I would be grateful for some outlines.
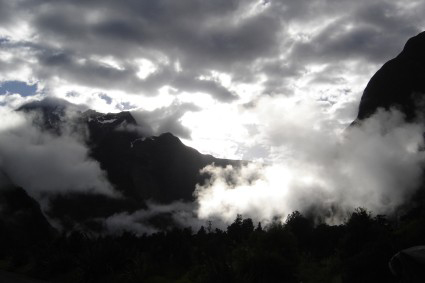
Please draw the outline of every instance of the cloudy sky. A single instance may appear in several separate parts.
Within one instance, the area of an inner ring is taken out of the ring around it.
[[[186,144],[219,157],[260,161],[274,166],[253,165],[235,173],[206,167],[214,177],[206,187],[197,187],[200,216],[208,217],[218,211],[229,219],[237,212],[253,213],[264,201],[275,200],[268,211],[262,211],[263,217],[269,217],[282,207],[282,202],[293,202],[287,209],[297,209],[308,195],[317,197],[323,202],[345,202],[347,193],[358,187],[366,188],[352,195],[349,207],[371,202],[370,207],[382,212],[385,204],[397,205],[402,197],[395,190],[396,186],[408,187],[419,178],[419,168],[424,158],[411,149],[421,143],[422,125],[405,126],[399,113],[380,113],[344,143],[342,132],[355,117],[362,92],[370,78],[384,63],[398,54],[408,39],[424,29],[425,2],[412,0],[387,1],[379,0],[262,0],[140,0],[106,0],[76,1],[0,0],[0,107],[4,117],[14,108],[27,101],[53,96],[103,112],[132,111],[139,124],[147,127],[155,134],[169,131],[180,137]],[[92,176],[102,175],[97,166],[84,163],[87,151],[71,141],[72,149],[78,152],[75,162],[91,168]],[[236,189],[229,190],[221,183],[228,174],[236,174],[240,180]],[[270,188],[248,193],[246,179],[252,180],[252,173],[257,181],[248,188]],[[242,196],[245,200],[227,211],[223,207]],[[21,127],[18,135],[31,137],[39,135]],[[299,194],[288,194],[281,186],[303,192]],[[1,141],[9,145],[12,138],[4,135]],[[389,125],[392,131],[380,131]],[[46,139],[47,145],[57,141]],[[391,197],[383,188],[389,188]]]
[[[421,1],[350,1],[338,0],[302,1],[201,0],[51,1],[1,0],[0,5],[0,103],[15,106],[35,96],[58,96],[75,103],[83,103],[99,111],[107,112],[129,110],[155,111],[154,117],[178,121],[162,127],[162,130],[174,131],[189,144],[204,152],[224,157],[249,159],[268,158],[271,146],[260,139],[261,127],[273,123],[267,116],[270,107],[282,115],[292,115],[295,120],[297,114],[290,113],[300,100],[318,104],[319,109],[327,114],[330,122],[345,126],[356,114],[358,101],[369,78],[383,63],[399,53],[407,39],[421,31],[424,21],[425,4]]]

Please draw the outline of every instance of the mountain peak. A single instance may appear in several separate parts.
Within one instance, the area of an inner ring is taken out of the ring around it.
[[[395,58],[386,63],[376,72],[367,85],[362,96],[356,121],[365,119],[372,115],[379,108],[387,109],[394,107],[398,109],[405,114],[408,121],[415,119],[418,113],[424,110],[420,106],[425,90],[425,31],[409,39],[406,44],[402,52]]]
[[[182,144],[181,140],[177,137],[172,134],[173,133],[167,132],[158,136],[158,139],[163,142],[169,144]]]
[[[425,32],[422,32],[417,35],[411,38],[407,41],[401,54],[404,54],[401,56],[406,56],[411,58],[415,60],[419,59],[423,61],[424,59],[425,61]]]
[[[84,105],[78,104],[74,104],[64,99],[59,98],[55,97],[46,97],[45,99],[32,101],[22,105],[16,110],[19,111],[32,111],[37,110],[48,111],[52,111],[56,110],[65,111],[66,109],[71,110],[80,111],[84,111],[88,109],[88,107]]]

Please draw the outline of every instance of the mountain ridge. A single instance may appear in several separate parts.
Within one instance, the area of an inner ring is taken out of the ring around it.
[[[194,201],[193,194],[196,184],[203,184],[209,177],[200,173],[201,169],[210,164],[223,167],[228,165],[239,166],[243,161],[216,158],[210,155],[203,155],[196,150],[186,146],[171,133],[164,133],[158,136],[147,136],[138,130],[136,121],[130,112],[110,113],[101,113],[59,99],[51,98],[44,101],[33,102],[22,106],[17,110],[25,113],[36,112],[40,113],[34,124],[42,130],[57,135],[63,134],[64,125],[71,127],[71,133],[79,134],[89,150],[89,157],[98,162],[101,169],[105,171],[108,180],[118,192],[122,194],[122,198],[113,198],[103,195],[76,193],[55,196],[50,199],[50,209],[47,213],[50,218],[60,221],[63,227],[71,230],[77,224],[84,226],[84,222],[90,229],[93,218],[106,217],[123,212],[130,213],[147,207],[146,201],[153,201],[160,204],[169,204],[175,201]],[[421,117],[425,112],[421,102],[425,88],[425,36],[424,32],[408,40],[403,50],[398,56],[384,64],[370,80],[365,89],[360,103],[357,117],[353,124],[357,124],[371,116],[380,108],[388,109],[395,107],[404,113],[408,122]],[[72,115],[68,115],[71,108]]]
[[[241,161],[216,158],[210,155],[201,154],[197,150],[184,145],[179,138],[170,133],[163,133],[157,136],[146,136],[139,131],[137,123],[131,113],[127,111],[116,113],[100,113],[71,103],[54,99],[43,101],[33,102],[22,106],[16,110],[26,113],[36,113],[34,125],[41,130],[59,136],[65,134],[80,136],[89,150],[89,157],[98,162],[101,169],[106,172],[107,179],[122,197],[114,198],[95,194],[75,193],[64,195],[56,195],[51,197],[47,214],[50,218],[59,220],[64,228],[71,229],[75,225],[86,225],[89,229],[94,228],[92,220],[96,218],[108,217],[116,213],[126,212],[131,213],[137,210],[145,209],[147,200],[160,204],[168,204],[178,201],[191,202],[195,200],[193,194],[197,184],[202,184],[210,177],[200,172],[205,166],[212,164],[224,167],[228,165],[239,166]]]
[[[405,114],[407,121],[412,121],[425,113],[424,101],[425,85],[425,32],[421,32],[407,41],[401,53],[394,58],[385,63],[372,77],[368,83],[364,91],[359,105],[357,118],[354,123],[358,122],[367,118],[377,111],[378,108],[383,108],[387,110],[391,108],[396,108]]]

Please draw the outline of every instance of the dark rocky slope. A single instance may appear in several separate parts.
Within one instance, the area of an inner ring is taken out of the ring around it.
[[[113,198],[101,195],[78,193],[71,193],[64,195],[58,195],[51,198],[49,216],[60,220],[63,226],[70,229],[77,223],[95,228],[92,219],[106,217],[123,211],[131,213],[136,210],[146,208],[146,201],[167,204],[177,201],[193,201],[193,193],[197,184],[205,181],[208,176],[200,174],[200,170],[206,166],[213,163],[218,166],[237,165],[241,162],[237,161],[215,158],[210,155],[205,155],[192,148],[186,146],[176,137],[170,133],[165,133],[158,136],[145,136],[138,131],[137,124],[130,112],[112,113],[105,114],[90,110],[83,111],[80,106],[56,99],[49,99],[24,105],[18,111],[35,114],[34,124],[42,130],[59,136],[66,131],[83,139],[90,150],[90,157],[99,162],[100,166],[106,172],[108,180],[123,196],[122,198]]]
[[[359,107],[357,121],[362,120],[370,116],[380,107],[386,109],[394,107],[406,114],[406,118],[410,121],[416,118],[418,114],[424,115],[425,71],[425,31],[409,39],[405,45],[403,51],[395,58],[384,64],[371,79],[365,89]]]
[[[402,51],[398,56],[384,64],[371,79],[365,89],[359,107],[358,116],[352,125],[356,125],[373,114],[380,108],[387,110],[391,108],[395,108],[404,113],[407,122],[418,122],[425,123],[425,32],[422,32],[408,40]],[[418,188],[414,195],[399,209],[398,215],[406,218],[417,219],[421,219],[425,217],[425,179]]]
[[[65,227],[72,228],[75,223],[84,223],[98,217],[106,217],[115,213],[125,211],[130,212],[145,208],[147,199],[166,204],[177,200],[192,201],[195,184],[204,182],[208,176],[203,176],[198,172],[205,166],[212,163],[221,166],[241,164],[240,162],[216,158],[201,154],[194,149],[186,146],[176,137],[169,133],[154,137],[143,136],[137,129],[137,123],[129,112],[103,114],[56,99],[49,99],[24,105],[18,110],[28,113],[35,112],[40,113],[33,122],[43,130],[60,136],[64,128],[83,137],[89,148],[91,157],[99,162],[102,169],[106,171],[108,179],[115,188],[123,194],[124,198],[112,198],[104,196],[74,193],[55,197],[51,199],[49,215],[60,220]],[[419,117],[424,113],[423,102],[423,94],[425,90],[425,32],[408,40],[402,52],[395,58],[384,64],[380,70],[372,77],[365,90],[360,103],[358,115],[354,124],[370,116],[380,107],[387,109],[395,107],[405,113],[408,121]]]
[[[56,232],[46,219],[42,212],[38,203],[26,193],[23,189],[18,187],[8,186],[0,189],[0,254],[18,250],[23,251],[34,244],[38,244],[50,241],[55,236]]]

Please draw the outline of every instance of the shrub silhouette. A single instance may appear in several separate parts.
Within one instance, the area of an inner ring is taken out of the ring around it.
[[[65,233],[48,240],[37,242],[23,250],[16,247],[17,243],[4,237],[2,245],[10,247],[2,251],[0,258],[3,268],[18,272],[22,272],[32,277],[64,282],[212,282],[395,282],[388,268],[389,258],[399,250],[413,243],[424,243],[419,240],[423,234],[422,229],[417,227],[424,222],[421,214],[414,214],[402,219],[389,220],[383,215],[374,216],[362,207],[354,210],[343,224],[331,226],[325,223],[314,223],[312,219],[296,211],[290,214],[284,223],[277,218],[263,227],[260,223],[255,229],[252,219],[238,215],[225,231],[210,226],[207,230],[202,226],[196,233],[189,228],[177,228],[149,235],[136,236],[130,233],[124,233],[119,236],[94,236],[79,232]]]

